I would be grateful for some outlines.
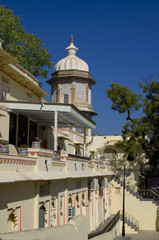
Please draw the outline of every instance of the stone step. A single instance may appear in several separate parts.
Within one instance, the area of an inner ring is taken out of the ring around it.
[[[156,201],[152,198],[145,198],[138,193],[137,193],[133,191],[127,186],[126,185],[126,190],[135,197],[141,201],[150,201],[157,206],[159,206],[159,201]],[[122,188],[123,185],[119,180],[118,178],[114,177],[114,181],[117,182]]]

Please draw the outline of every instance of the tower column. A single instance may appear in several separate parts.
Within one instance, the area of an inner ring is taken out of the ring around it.
[[[86,95],[86,103],[88,103],[88,90],[89,92],[88,88],[88,84],[85,85]]]
[[[61,84],[58,84],[58,103],[61,103]]]
[[[54,151],[57,151],[57,137],[58,123],[58,114],[57,110],[55,110],[54,117]]]
[[[71,92],[72,100],[71,98],[72,104],[75,102],[76,88],[76,84],[74,83],[73,82],[71,87],[72,89],[72,94]]]

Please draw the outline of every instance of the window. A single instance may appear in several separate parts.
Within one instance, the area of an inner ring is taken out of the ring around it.
[[[77,179],[76,182],[76,187],[77,189],[81,188],[81,179]]]
[[[28,118],[22,115],[19,115],[18,128],[18,146],[22,145],[20,144],[26,144],[27,146],[27,142],[28,126]]]
[[[84,128],[76,128],[76,130],[75,130],[77,133],[84,134]]]
[[[16,126],[17,120],[17,115],[16,115],[12,113],[10,113],[10,121],[9,136],[9,143],[15,145],[16,145],[16,141],[17,129],[17,124]]]
[[[32,142],[33,140],[34,142],[34,137],[37,136],[37,123],[30,121],[29,134],[29,146],[31,146]]]
[[[9,83],[8,79],[7,79],[2,76],[1,79],[1,97],[0,95],[1,100],[5,100],[3,101],[8,100],[10,99],[8,99],[9,95],[8,97],[9,93]]]
[[[64,103],[67,104],[68,104],[68,94],[64,94]]]
[[[1,100],[7,100],[7,94],[6,90],[3,89],[2,92],[1,96]]]
[[[50,184],[48,183],[44,184],[41,184],[39,188],[39,195],[41,196],[46,195],[50,193]]]

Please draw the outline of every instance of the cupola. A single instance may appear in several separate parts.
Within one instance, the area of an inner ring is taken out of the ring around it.
[[[67,51],[68,55],[68,56],[62,59],[58,62],[57,63],[55,66],[55,73],[56,71],[67,70],[77,70],[89,72],[89,68],[87,63],[81,59],[76,56],[76,51],[77,53],[78,49],[75,45],[74,47],[73,39],[73,35],[71,35],[70,45],[65,49]]]

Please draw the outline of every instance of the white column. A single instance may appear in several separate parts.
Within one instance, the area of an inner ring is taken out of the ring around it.
[[[86,128],[84,128],[84,138],[83,151],[83,156],[86,157]]]
[[[55,110],[54,117],[54,151],[57,151],[57,137],[58,123],[58,114],[57,110]]]

